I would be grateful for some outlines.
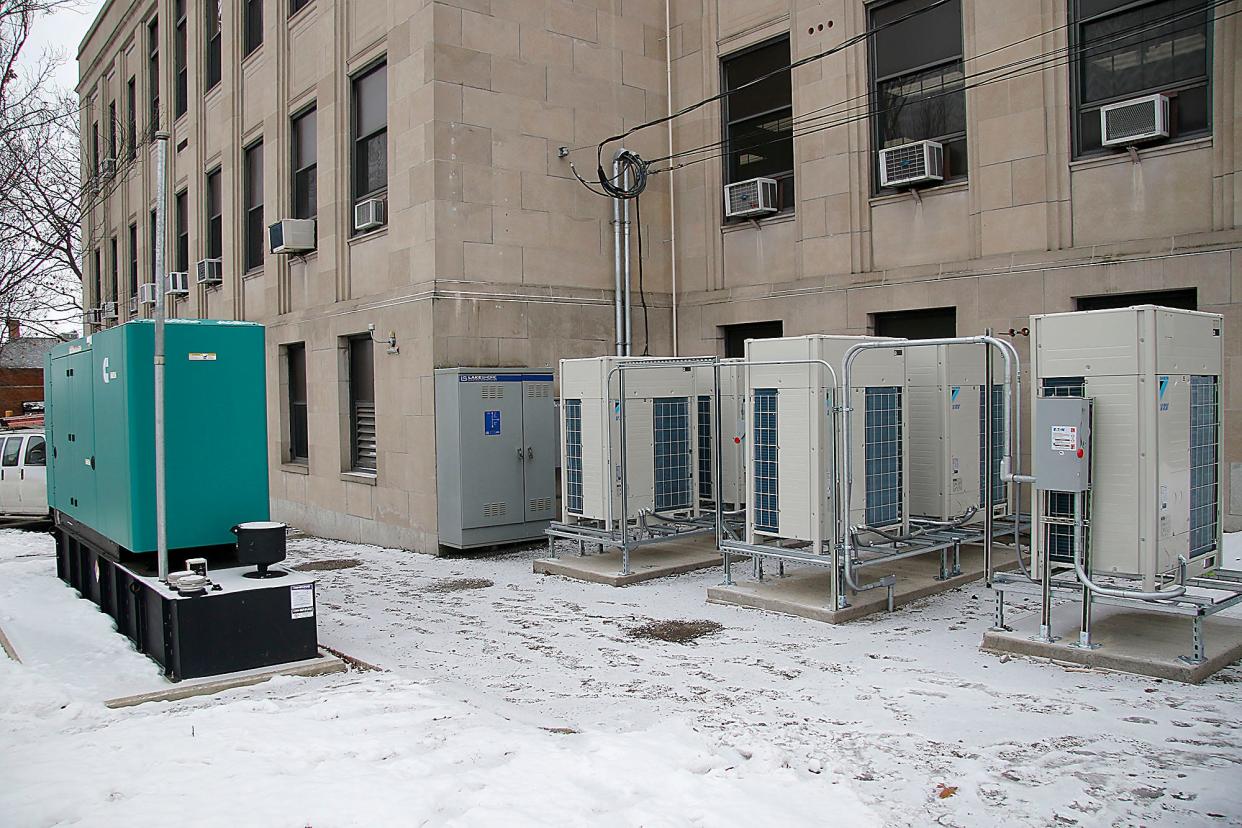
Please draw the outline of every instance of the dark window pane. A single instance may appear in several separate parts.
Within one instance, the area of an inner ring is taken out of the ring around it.
[[[934,140],[966,131],[965,100],[962,63],[956,63],[880,83],[877,88],[877,118],[881,149],[920,140]]]
[[[774,177],[793,170],[793,138],[792,117],[788,109],[777,115],[762,116],[758,118],[730,125],[730,181],[738,181],[761,176]]]
[[[377,467],[377,442],[374,391],[374,374],[373,343],[369,335],[349,339],[349,374],[351,429],[352,467],[357,470],[375,471]]]
[[[353,81],[353,193],[356,200],[387,188],[387,113],[386,66],[381,64]]]
[[[136,78],[130,77],[127,86],[127,122],[125,139],[127,143],[128,150],[127,154],[130,159],[135,158],[138,139],[136,113],[137,106],[136,99]]]
[[[1179,92],[1173,102],[1174,118],[1178,135],[1185,134],[1206,131],[1210,125],[1208,105],[1208,89],[1205,85]]]
[[[24,438],[20,437],[9,437],[4,446],[2,462],[3,466],[17,466],[20,455],[21,446]]]
[[[381,65],[355,80],[355,133],[361,137],[386,127],[387,119],[386,65]]]
[[[263,25],[262,14],[263,0],[245,0],[244,11],[244,55],[248,55],[260,46],[263,40]]]
[[[159,62],[159,48],[158,19],[153,19],[148,25],[148,84],[150,129],[152,133],[157,130],[160,122]]]
[[[919,10],[931,5],[934,0],[901,0],[875,9],[872,17],[872,28],[879,29],[873,37],[874,62],[876,77],[882,78],[917,70],[930,65],[959,58],[963,55],[960,0],[955,0],[920,13]]]
[[[129,290],[131,296],[136,295],[138,283],[139,260],[138,241],[138,228],[136,224],[129,225],[129,255],[130,259]]]
[[[244,191],[244,202],[246,210],[245,229],[245,270],[251,270],[262,266],[265,231],[263,208],[263,144],[259,143],[245,150]]]
[[[288,345],[286,351],[288,367],[289,422],[290,428],[290,452],[292,460],[305,462],[308,456],[307,407],[305,367],[305,344],[298,343]]]
[[[357,145],[355,178],[357,183],[356,197],[360,198],[384,189],[387,185],[387,140],[386,131],[367,138],[361,139]]]
[[[38,436],[33,436],[29,438],[24,462],[25,466],[46,466],[46,445],[44,437]]]
[[[722,64],[725,85],[728,90],[740,90],[725,97],[723,104],[727,156],[725,167],[727,182],[735,182],[757,177],[777,179],[779,208],[793,208],[793,119],[788,37],[783,37],[773,42],[724,60]]]
[[[206,0],[205,7],[206,69],[205,88],[210,90],[221,80],[221,26],[222,0]]]
[[[112,301],[116,301],[118,297],[119,249],[119,245],[117,237],[113,236],[110,242],[110,289],[108,298]]]
[[[788,72],[777,71],[787,68],[790,62],[788,39],[783,39],[726,60],[724,66],[726,89],[745,87],[727,97],[728,120],[735,121],[783,107],[790,106],[792,101],[791,85]],[[754,80],[774,72],[778,73],[773,76],[749,85]]]
[[[294,119],[292,127],[293,193],[294,218],[313,218],[317,212],[317,183],[316,164],[317,156],[316,135],[316,113],[313,109]]]
[[[290,0],[289,14],[291,16],[309,4],[310,0]]]
[[[188,272],[189,266],[189,227],[188,194],[185,190],[176,195],[175,202],[177,242],[175,270],[179,272]]]

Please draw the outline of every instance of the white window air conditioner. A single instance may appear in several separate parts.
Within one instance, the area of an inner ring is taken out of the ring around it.
[[[315,234],[315,219],[284,219],[269,226],[268,230],[270,247],[273,254],[297,254],[310,252],[314,250],[316,245]]]
[[[1129,146],[1169,138],[1169,97],[1162,94],[1156,94],[1100,107],[1101,146]]]
[[[101,308],[100,307],[102,321],[110,321],[118,319],[118,306],[116,301],[102,303]]]
[[[726,218],[752,218],[773,214],[779,211],[777,182],[770,178],[754,178],[726,185],[724,189],[725,211]]]
[[[938,142],[925,140],[879,150],[879,163],[882,188],[911,187],[919,184],[943,182],[943,145]]]
[[[129,301],[128,306],[128,312],[130,317],[137,316],[139,305],[137,296],[132,296]]]
[[[188,295],[189,277],[188,272],[170,272],[167,277],[166,290],[166,295],[181,296]]]
[[[89,308],[84,310],[84,322],[89,325],[97,325],[101,324],[101,310],[98,308]]]
[[[138,303],[146,305],[155,305],[157,297],[157,286],[155,282],[140,284],[138,290]]]
[[[106,157],[102,159],[100,166],[100,178],[107,179],[114,176],[117,168],[116,159],[112,157]]]
[[[197,283],[207,285],[216,285],[222,283],[222,260],[218,258],[210,258],[208,259],[199,260],[196,264]]]
[[[386,202],[382,199],[367,199],[356,203],[354,210],[354,230],[359,231],[365,231],[381,227],[386,224]]]

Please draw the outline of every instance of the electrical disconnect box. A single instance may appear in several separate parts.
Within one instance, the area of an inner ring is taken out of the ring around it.
[[[1075,520],[1086,528],[1086,552],[1093,573],[1140,579],[1148,591],[1179,569],[1179,559],[1186,559],[1191,577],[1219,566],[1221,538],[1222,401],[1224,397],[1223,318],[1219,315],[1145,305],[1125,308],[1034,316],[1031,324],[1036,426],[1032,455],[1038,490],[1035,545],[1061,564],[1073,559]],[[1080,409],[1058,409],[1048,398],[1091,400],[1089,420]],[[1070,429],[1088,427],[1090,440]],[[1074,497],[1089,483],[1090,491],[1086,498]],[[1086,503],[1085,514],[1076,514],[1078,502]]]
[[[732,509],[740,509],[745,501],[745,466],[746,432],[744,402],[744,368],[737,359],[722,361],[719,368],[721,440],[713,440],[712,430],[716,369],[712,367],[696,368],[698,391],[697,405],[698,481],[699,496],[702,503],[714,503],[718,494],[725,506]],[[714,450],[719,447],[722,480],[715,480],[716,462]]]
[[[1033,467],[1040,488],[1065,492],[1084,492],[1089,490],[1091,461],[1090,436],[1091,401],[1087,399],[1067,397],[1045,397],[1036,399],[1033,456]]]
[[[556,421],[553,394],[553,376],[550,368],[448,368],[435,370],[438,528],[440,545],[463,549],[540,539],[555,511]]]

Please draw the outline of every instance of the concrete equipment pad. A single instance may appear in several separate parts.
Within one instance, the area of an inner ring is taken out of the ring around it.
[[[620,549],[613,549],[601,554],[589,552],[582,556],[572,554],[556,558],[542,558],[534,561],[534,573],[553,574],[584,581],[615,586],[621,586],[721,565],[722,557],[715,545],[715,537],[709,535],[640,547],[630,553],[630,575],[622,575],[622,557]]]
[[[765,574],[763,582],[749,578],[749,562],[733,568],[735,585],[709,587],[707,600],[712,603],[735,605],[783,613],[830,623],[843,623],[887,608],[887,589],[879,588],[847,596],[851,606],[836,610],[830,603],[830,572],[828,568],[786,563],[786,576],[778,576],[776,562],[769,560],[764,563]],[[872,582],[888,574],[895,575],[894,608],[980,579],[983,575],[983,547],[963,546],[960,558],[961,574],[943,581],[937,580],[940,570],[940,554],[932,553],[858,571],[856,578],[860,583]],[[1006,570],[1016,566],[1016,557],[1010,549],[995,548],[993,554],[995,570]],[[747,579],[738,583],[738,576],[743,570]]]
[[[229,674],[182,681],[167,689],[106,700],[105,705],[110,708],[123,708],[156,701],[174,701],[197,696],[208,695],[231,689],[259,684],[277,676],[291,676],[312,677],[344,672],[348,669],[345,661],[320,647],[319,657],[285,664],[240,671]]]
[[[980,648],[986,652],[1016,654],[1188,683],[1197,684],[1224,667],[1242,658],[1242,619],[1218,615],[1205,618],[1203,627],[1206,660],[1199,664],[1189,664],[1179,658],[1193,653],[1191,618],[1097,604],[1092,609],[1092,642],[1101,646],[1087,651],[1071,645],[1078,641],[1080,605],[1075,602],[1053,607],[1052,630],[1058,640],[1050,644],[1032,639],[1038,632],[1040,617],[1035,611],[1008,621],[1011,631],[987,631]]]

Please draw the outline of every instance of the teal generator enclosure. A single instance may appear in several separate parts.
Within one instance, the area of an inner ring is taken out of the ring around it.
[[[253,323],[203,320],[169,320],[166,324],[165,400],[168,546],[172,551],[234,544],[233,525],[269,517],[266,423],[264,329]],[[154,323],[139,319],[54,348],[45,362],[46,428],[51,451],[48,467],[48,498],[51,508],[117,546],[117,553],[153,553],[156,549],[154,413]]]

